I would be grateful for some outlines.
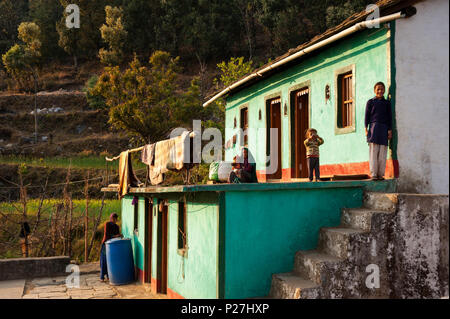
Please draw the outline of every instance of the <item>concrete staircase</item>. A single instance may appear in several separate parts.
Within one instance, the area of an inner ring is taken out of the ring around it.
[[[389,289],[384,288],[367,288],[376,283],[369,280],[369,286],[366,282],[367,278],[372,272],[371,264],[375,264],[378,269],[384,269],[390,261],[379,257],[384,250],[389,249],[389,235],[387,230],[395,212],[397,201],[397,194],[366,193],[364,197],[364,204],[362,208],[346,209],[342,210],[340,227],[322,228],[319,234],[319,241],[317,249],[308,251],[298,251],[295,256],[294,266],[292,272],[273,275],[269,297],[279,299],[339,298],[381,298],[388,297]],[[380,287],[386,286],[382,274],[380,273]]]

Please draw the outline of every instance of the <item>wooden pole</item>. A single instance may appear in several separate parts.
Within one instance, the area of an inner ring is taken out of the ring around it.
[[[23,231],[24,235],[24,244],[23,257],[27,257],[29,256],[28,247],[28,235],[25,228],[25,224],[27,221],[27,195],[26,188],[23,184],[23,178],[22,173],[19,168],[20,189],[20,199],[22,203],[22,222],[21,227]]]
[[[73,203],[71,196],[69,198],[69,224],[68,239],[68,253],[69,257],[72,257],[72,242],[71,244],[72,239],[71,235],[72,229]]]
[[[37,118],[37,80],[35,75],[33,71],[34,87],[35,90],[34,95],[34,109],[35,133],[35,144],[37,144],[38,140],[38,136],[37,129],[38,125]]]
[[[89,196],[88,192],[89,182],[89,170],[87,173],[87,177],[85,185],[85,195],[86,201],[85,214],[84,223],[85,221],[84,233],[85,251],[85,255],[84,262],[87,262],[88,256],[88,212]]]

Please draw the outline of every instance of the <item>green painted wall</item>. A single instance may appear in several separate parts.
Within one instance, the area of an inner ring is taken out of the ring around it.
[[[358,162],[368,162],[368,148],[364,132],[364,114],[367,100],[374,96],[373,87],[376,82],[383,81],[387,86],[387,93],[389,89],[390,77],[388,76],[390,60],[389,55],[389,33],[387,28],[382,27],[378,29],[368,29],[345,39],[318,53],[314,53],[299,64],[259,82],[227,98],[225,128],[225,141],[229,140],[236,132],[233,128],[235,116],[239,127],[240,119],[240,108],[247,103],[248,107],[250,128],[266,128],[266,122],[265,97],[280,92],[282,109],[282,169],[291,168],[289,88],[310,81],[310,127],[316,128],[320,136],[324,138],[325,142],[320,148],[321,160],[321,165]],[[343,134],[335,134],[335,103],[336,89],[335,85],[336,71],[352,65],[356,66],[353,79],[355,83],[355,132]],[[262,156],[266,154],[266,135],[263,129],[263,134],[258,138],[249,135],[249,149],[257,161],[257,171],[266,168]],[[230,162],[239,150],[236,146],[225,151],[225,159]],[[328,83],[330,87],[330,99],[325,102],[325,87]],[[286,102],[288,113],[284,116],[284,106]],[[259,110],[261,110],[262,118],[258,119]]]
[[[138,218],[138,230],[136,233],[133,228],[134,226],[134,206],[131,204],[134,196],[125,196],[122,200],[122,212],[121,216],[122,220],[122,233],[125,238],[130,238],[132,243],[134,262],[135,266],[144,271],[144,254],[145,232],[145,201],[143,197],[139,197],[138,207],[139,211]]]
[[[178,202],[170,202],[169,208],[168,257],[168,287],[177,293],[187,298],[217,298],[217,292],[217,216],[218,208],[217,204],[197,203],[188,202],[187,207],[187,242],[188,248],[187,257],[182,257],[178,252],[178,231]]]
[[[299,250],[308,250],[317,248],[319,229],[323,227],[331,227],[339,225],[341,208],[346,207],[358,207],[362,205],[363,192],[362,188],[334,188],[329,187],[321,189],[306,189],[275,191],[225,192],[225,254],[224,258],[225,268],[225,298],[244,298],[266,296],[270,290],[272,274],[292,271],[295,253]]]
[[[134,214],[133,207],[131,204],[133,197],[131,196],[125,196],[121,201],[121,216],[120,216],[122,220],[121,223],[121,229],[122,235],[126,238],[133,238],[133,222]]]

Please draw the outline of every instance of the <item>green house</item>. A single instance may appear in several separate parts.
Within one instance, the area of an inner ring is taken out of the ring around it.
[[[339,226],[342,208],[362,207],[364,192],[396,192],[413,191],[448,194],[448,149],[442,148],[424,134],[417,134],[416,129],[438,130],[448,142],[448,76],[437,83],[434,78],[443,64],[448,67],[448,30],[438,25],[441,17],[448,23],[448,2],[439,0],[417,1],[385,0],[378,2],[381,20],[367,20],[373,12],[363,12],[353,15],[338,26],[287,53],[219,92],[206,102],[205,107],[219,97],[226,98],[225,141],[237,139],[225,152],[226,161],[231,161],[245,144],[256,163],[258,184],[226,184],[131,188],[122,201],[122,234],[132,239],[136,274],[139,281],[150,284],[154,292],[164,293],[173,298],[248,298],[268,295],[271,288],[272,274],[291,271],[296,251],[316,249],[320,228]],[[367,100],[373,97],[373,85],[380,80],[386,84],[386,95],[393,105],[394,137],[390,144],[385,181],[353,180],[307,183],[301,179],[307,176],[305,166],[304,131],[312,126],[326,142],[319,149],[322,176],[368,174],[368,147],[364,133],[364,112]],[[428,47],[446,40],[447,50],[440,54]],[[435,102],[431,110],[418,103],[429,98]],[[413,36],[417,56],[405,45]],[[429,69],[419,75],[411,72],[411,58],[417,70]],[[439,35],[430,35],[429,28],[442,30]],[[273,139],[269,139],[271,127],[278,133]],[[138,198],[137,204],[132,205],[133,196]],[[239,129],[248,129],[246,137]],[[274,152],[270,152],[271,145],[277,145]],[[112,187],[103,191],[118,191]],[[412,128],[409,122],[419,125]]]

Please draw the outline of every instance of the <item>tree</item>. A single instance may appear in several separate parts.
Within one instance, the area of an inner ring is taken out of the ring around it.
[[[120,4],[124,11],[124,19],[125,29],[128,33],[128,39],[125,53],[131,53],[135,52],[139,55],[146,55],[150,52],[152,52],[158,48],[162,49],[165,46],[161,46],[161,40],[165,39],[167,35],[161,34],[159,30],[160,30],[162,16],[161,0],[148,0],[144,1],[140,0],[122,0]],[[161,39],[159,43],[157,38]]]
[[[373,1],[363,0],[354,0],[350,1],[346,0],[341,3],[342,4],[337,4],[330,6],[326,9],[326,24],[328,28],[334,27],[336,25],[340,23],[354,13],[362,10],[369,4],[373,3]]]
[[[105,14],[104,7],[107,0],[98,0],[94,1],[90,0],[59,0],[64,14],[60,21],[57,22],[56,27],[59,37],[58,45],[73,58],[75,70],[77,71],[78,67],[78,59],[81,57],[90,57],[99,51],[101,39],[99,29],[102,24],[105,20]],[[66,21],[67,13],[64,9],[70,4],[75,4],[79,7],[80,13],[80,28],[67,28]]]
[[[101,48],[99,52],[99,56],[102,63],[109,65],[116,65],[120,64],[123,60],[124,56],[123,51],[124,42],[127,36],[127,32],[124,28],[123,21],[123,10],[117,7],[105,6],[106,18],[106,25],[104,24],[100,27],[101,35],[102,39],[109,45],[109,51]]]
[[[23,78],[31,75],[34,81],[34,85],[35,101],[34,105],[35,125],[35,141],[37,144],[37,110],[36,101],[38,77],[38,69],[41,55],[40,51],[41,43],[39,39],[40,33],[40,29],[38,25],[32,22],[22,22],[18,28],[18,38],[23,41],[24,44],[16,44],[6,53],[2,57],[3,63],[10,74],[19,81]]]
[[[29,13],[30,19],[40,27],[41,33],[41,38],[42,46],[41,50],[42,56],[50,59],[56,57],[61,56],[65,53],[58,45],[59,36],[57,31],[55,22],[60,20],[63,13],[63,9],[58,1],[52,0],[34,0],[29,2]]]
[[[239,11],[241,17],[241,23],[245,32],[245,41],[247,45],[248,49],[249,61],[253,58],[255,48],[255,44],[257,19],[261,12],[262,8],[261,1],[257,0],[235,0],[235,4]]]
[[[227,62],[223,61],[217,65],[221,73],[218,79],[214,79],[215,84],[219,86],[219,82],[224,86],[228,86],[239,79],[253,71],[253,61],[244,62],[244,57],[237,58],[233,57]]]
[[[17,40],[17,28],[20,23],[26,19],[28,12],[28,0],[0,0],[0,55],[4,54]]]
[[[194,80],[186,93],[180,93],[180,89],[177,83],[180,71],[179,58],[172,58],[169,53],[162,51],[155,51],[150,58],[148,67],[144,66],[135,56],[127,69],[121,72],[119,67],[105,67],[104,73],[100,76],[95,87],[91,90],[91,94],[102,96],[109,110],[109,122],[113,128],[126,130],[130,137],[136,138],[143,143],[153,142],[166,138],[172,129],[185,125],[189,125],[191,121],[202,114],[203,110],[200,99],[198,86]]]
[[[83,48],[80,29],[74,28],[67,28],[65,24],[67,16],[65,12],[64,15],[59,22],[56,23],[56,29],[59,35],[58,44],[66,53],[72,56],[75,70],[77,73],[78,65],[78,56],[82,54],[85,49]]]

